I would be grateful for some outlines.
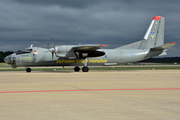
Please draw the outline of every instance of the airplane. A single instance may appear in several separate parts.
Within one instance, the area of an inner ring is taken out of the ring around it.
[[[112,49],[101,49],[107,45],[101,44],[95,44],[73,45],[63,45],[55,46],[55,48],[52,42],[52,48],[48,49],[47,48],[35,47],[32,45],[24,50],[24,51],[14,53],[4,58],[4,61],[12,66],[12,68],[20,67],[24,67],[26,68],[26,72],[32,72],[30,67],[55,66],[75,66],[74,69],[75,73],[80,71],[80,67],[78,66],[83,66],[82,69],[83,72],[88,72],[89,70],[88,66],[104,66],[109,65],[113,66],[121,64],[131,63],[143,60],[152,57],[166,55],[166,51],[171,47],[177,44],[176,42],[170,42],[166,44],[164,44],[164,28],[165,18],[160,16],[155,16],[153,19],[142,40],[126,45]]]

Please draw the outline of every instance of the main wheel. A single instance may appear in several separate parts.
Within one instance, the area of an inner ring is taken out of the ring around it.
[[[80,69],[77,65],[74,69],[75,72],[79,72],[80,70]]]
[[[89,68],[87,67],[83,67],[82,70],[84,72],[88,72],[89,70]]]
[[[26,72],[31,72],[31,68],[26,68]]]

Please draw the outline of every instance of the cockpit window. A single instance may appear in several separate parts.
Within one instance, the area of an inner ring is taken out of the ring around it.
[[[27,51],[32,52],[32,49],[27,49]]]
[[[22,51],[16,52],[16,55],[23,54],[27,54],[32,52],[34,50],[30,49],[25,49]]]
[[[32,52],[32,49],[25,49],[22,51],[27,52]]]

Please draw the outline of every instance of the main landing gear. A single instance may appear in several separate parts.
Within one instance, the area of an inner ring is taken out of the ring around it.
[[[89,70],[90,69],[86,66],[85,65],[82,69],[83,72],[88,72]],[[80,69],[77,65],[74,69],[75,72],[79,72],[80,70]]]
[[[31,72],[31,68],[26,68],[26,72]]]
[[[84,66],[82,69],[83,72],[88,72],[89,70],[89,68],[87,66],[87,59],[85,59]],[[77,65],[74,69],[75,72],[79,72],[80,70],[80,69]]]
[[[82,69],[83,72],[88,72],[89,70],[90,69],[86,66],[85,65]]]
[[[77,65],[74,69],[75,72],[79,72],[80,70],[80,69]]]

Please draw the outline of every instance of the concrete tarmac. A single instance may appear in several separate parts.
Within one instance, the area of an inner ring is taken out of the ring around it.
[[[140,70],[138,71],[90,71],[87,73],[80,72],[76,73],[72,71],[32,71],[31,73],[27,73],[24,71],[6,71],[0,72],[0,119],[3,120],[111,120],[180,120],[180,70]]]

